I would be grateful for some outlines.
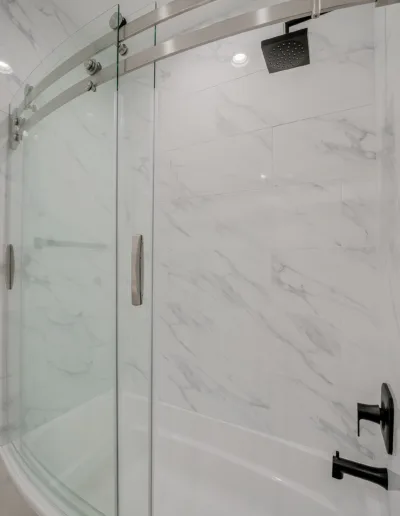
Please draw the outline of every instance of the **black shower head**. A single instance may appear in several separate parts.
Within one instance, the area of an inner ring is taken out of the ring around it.
[[[262,41],[261,46],[268,69],[270,73],[274,73],[310,64],[309,46],[308,39],[308,29],[306,28],[301,30],[285,34],[268,40]]]

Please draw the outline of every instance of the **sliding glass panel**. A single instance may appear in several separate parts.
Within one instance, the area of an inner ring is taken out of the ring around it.
[[[152,299],[152,247],[153,191],[154,101],[154,64],[119,78],[119,122],[118,155],[119,159],[118,190],[118,302],[119,440],[119,472],[120,516],[135,515],[146,516],[150,514],[151,484],[150,480],[151,442],[151,377]],[[131,261],[139,257],[132,247],[140,236],[143,240],[142,304],[136,307],[132,303],[131,280],[132,273]],[[127,57],[154,44],[155,32],[153,28],[127,41],[128,49]],[[154,9],[156,5],[152,4],[132,15],[124,12],[128,22]]]
[[[115,67],[114,79],[60,107],[24,133],[15,155],[19,160],[20,186],[20,226],[13,236],[19,239],[17,250],[18,275],[15,288],[19,290],[20,342],[9,342],[19,350],[20,412],[17,445],[31,479],[49,499],[69,516],[99,514],[116,515],[116,176],[116,129],[117,55],[118,31],[115,31],[115,44],[95,56],[104,68],[110,65]],[[34,86],[57,65],[110,30],[109,17],[119,9],[115,7],[78,32],[55,52],[28,81]],[[29,119],[52,99],[81,79],[96,82],[96,75],[89,76],[83,63],[55,83],[35,100],[22,116]],[[17,98],[14,107],[21,101]]]

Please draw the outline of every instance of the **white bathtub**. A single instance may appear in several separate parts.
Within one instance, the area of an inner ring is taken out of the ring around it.
[[[160,409],[159,420],[163,423],[156,439],[155,458],[155,503],[156,513],[165,516],[268,516],[285,515],[330,516],[338,511],[334,502],[326,493],[327,483],[332,484],[329,457],[324,458],[317,453],[265,435],[169,406],[162,405]]]
[[[351,508],[364,509],[364,514],[377,514],[380,492],[372,487],[372,496],[360,491],[357,484],[349,482],[337,482],[331,478],[331,454],[326,454],[263,434],[160,403],[156,410],[154,444],[154,507],[156,516],[331,516],[335,514],[352,514]],[[110,435],[96,431],[103,415],[109,413],[111,398],[102,397],[36,430],[31,440],[36,450],[41,448],[43,460],[57,462],[57,475],[91,505],[78,507],[85,515],[102,514],[113,515],[113,483],[112,456],[102,454],[105,443],[100,442],[98,436],[112,440],[112,426],[108,427]],[[148,453],[147,446],[148,404],[144,399],[125,395],[122,408],[123,417],[132,417],[128,431],[123,433],[121,445],[121,515],[147,516],[148,489],[147,462]],[[6,462],[21,490],[36,509],[41,508],[40,516],[52,516],[59,514],[76,515],[70,505],[58,502],[57,497],[44,486],[33,485],[29,475],[21,482],[22,477],[8,447],[4,451]],[[71,443],[77,443],[71,438],[82,426],[93,429],[94,439],[86,444],[86,449],[68,449]],[[65,445],[64,452],[56,457],[49,447],[49,442],[55,436]]]

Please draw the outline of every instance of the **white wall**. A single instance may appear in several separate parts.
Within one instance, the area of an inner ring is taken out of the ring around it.
[[[381,267],[379,208],[380,183],[377,160],[374,7],[370,5],[328,15],[310,24],[311,66],[274,75],[267,73],[259,42],[280,32],[281,28],[266,29],[206,46],[157,64],[158,101],[155,227],[154,334],[156,397],[156,509],[164,514],[187,514],[188,507],[201,507],[203,492],[194,476],[184,503],[179,506],[180,488],[162,489],[166,479],[157,459],[168,453],[162,433],[169,426],[164,408],[170,406],[196,414],[199,421],[186,438],[196,440],[196,427],[203,418],[242,428],[242,445],[251,449],[252,432],[283,439],[289,446],[307,448],[310,457],[318,454],[326,459],[303,477],[292,474],[290,453],[281,457],[282,468],[290,481],[317,486],[323,477],[322,493],[339,513],[372,514],[385,507],[383,494],[349,478],[339,484],[331,478],[331,457],[338,449],[344,457],[374,465],[388,464],[379,431],[369,425],[359,439],[356,434],[356,402],[378,403],[381,383],[387,379],[391,354],[385,350],[389,330],[387,317],[381,307],[387,293]],[[249,66],[238,69],[231,67],[231,57],[238,51],[249,54]],[[246,497],[247,484],[235,488],[236,495]],[[221,482],[209,469],[210,483]]]
[[[390,366],[388,370],[388,376],[390,383],[394,389],[397,405],[399,407],[400,385],[399,378],[400,356],[399,338],[400,334],[399,319],[400,313],[399,294],[400,282],[399,267],[400,263],[399,246],[400,211],[399,212],[400,178],[400,69],[398,56],[400,39],[398,29],[400,21],[400,5],[395,5],[382,11],[377,19],[377,25],[382,36],[379,41],[377,69],[377,74],[379,82],[379,125],[381,141],[380,146],[382,150],[380,157],[380,177],[381,181],[380,200],[381,269],[385,282],[385,298],[382,311],[386,316],[387,333],[382,351],[390,358]],[[398,476],[400,472],[399,449],[400,426],[398,416],[395,421],[396,425],[395,444],[396,448],[395,455],[390,462],[391,478],[392,487],[397,490],[390,493],[390,509],[392,514],[398,512],[400,500]]]

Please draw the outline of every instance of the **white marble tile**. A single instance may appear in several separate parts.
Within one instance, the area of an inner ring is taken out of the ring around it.
[[[377,147],[375,105],[371,105],[284,125],[274,128],[274,171],[277,176],[292,178],[297,181],[305,180],[318,182],[331,179],[340,179],[345,182],[357,179],[364,179],[368,180],[377,176],[377,165],[376,161]]]
[[[261,48],[261,41],[282,34],[282,28],[280,24],[236,36],[203,46],[164,60],[157,65],[156,86],[162,90],[188,92],[199,92],[203,90],[265,69],[266,65]],[[249,59],[245,66],[237,67],[233,66],[232,57],[239,53],[245,53]]]
[[[32,2],[5,2],[0,7],[0,21],[1,33],[0,46],[3,60],[9,63],[15,73],[5,79],[9,90],[9,96],[1,98],[4,106],[10,101],[12,96],[27,77],[51,51],[79,27],[71,23],[67,16],[50,1],[46,0],[36,0]]]
[[[171,151],[166,151],[160,156],[156,172],[157,198],[161,202],[174,198],[237,192],[245,190],[258,190],[267,187],[273,174],[272,149],[272,129],[263,130],[214,141],[199,145],[190,146]]]
[[[270,76],[266,70],[222,85],[218,88],[218,126],[223,133],[232,133],[259,129],[266,126],[274,126],[369,104],[373,101],[374,92],[373,83],[373,51],[365,49],[348,55],[348,59],[335,58]]]
[[[282,184],[272,182],[261,190],[227,195],[182,198],[170,203],[160,204],[156,216],[157,250],[180,249],[189,246],[193,249],[214,249],[220,246],[231,247],[242,243],[259,248],[287,248],[296,249],[313,248],[326,249],[347,246],[356,247],[370,245],[372,237],[356,224],[348,224],[348,214],[344,213],[341,201],[341,184]]]
[[[217,250],[198,253],[168,252],[160,263],[156,263],[155,290],[155,336],[160,355],[157,373],[159,398],[163,401],[213,417],[276,435],[318,449],[336,445],[371,458],[380,450],[369,433],[359,444],[356,438],[352,412],[358,396],[371,396],[379,386],[380,372],[378,364],[386,359],[374,351],[376,341],[381,335],[380,321],[376,317],[378,275],[376,253],[368,251],[289,251],[268,253],[244,245],[228,254]],[[372,355],[376,366],[376,375],[366,374]],[[357,356],[359,373],[353,382],[354,360]],[[294,425],[300,430],[293,434]]]
[[[375,46],[374,19],[375,9],[373,5],[365,5],[347,9],[344,11],[339,10],[323,16],[318,19],[307,22],[298,26],[299,29],[305,27],[309,27],[310,52],[311,62],[320,61],[340,56],[346,60],[352,52],[369,49],[372,50]]]
[[[198,422],[201,416],[238,425],[242,431],[254,430],[321,453],[329,461],[336,448],[345,456],[366,463],[383,459],[378,429],[367,426],[357,438],[354,412],[357,401],[376,400],[387,363],[390,335],[383,306],[386,293],[381,271],[379,195],[375,106],[373,8],[368,6],[326,16],[310,24],[312,66],[272,76],[251,59],[247,76],[234,76],[227,63],[234,46],[205,48],[189,57],[163,63],[159,71],[158,152],[156,167],[154,343],[156,354],[156,393],[163,404],[174,405],[191,413]],[[372,513],[386,504],[371,492],[355,495],[349,486],[331,484],[331,470],[323,467],[318,471],[339,513]],[[258,130],[269,135],[273,127],[272,166],[264,175],[260,168],[264,154],[259,153],[252,140]],[[279,502],[279,510],[288,513],[300,510],[292,495]],[[173,492],[171,512],[182,511],[176,485],[171,481],[168,491]],[[292,451],[280,461],[285,471],[297,466]],[[199,481],[193,476],[187,487],[188,501],[197,499],[190,489]],[[155,481],[159,488],[167,481],[161,472]],[[266,176],[262,183],[253,182],[253,173]],[[211,79],[202,71],[209,67],[214,70]],[[194,424],[190,439],[199,438]],[[314,509],[302,502],[303,513]],[[163,429],[162,415],[156,422]],[[345,490],[345,501],[338,495]],[[159,446],[164,436],[155,439]]]
[[[357,232],[360,238],[365,238],[366,245],[378,245],[380,237],[379,193],[380,189],[378,176],[374,178],[371,174],[370,180],[364,180],[349,182],[347,180],[343,182],[342,197],[343,214],[346,220],[346,224],[349,230]]]
[[[283,26],[279,24],[240,35],[194,49],[177,56],[161,61],[157,66],[156,82],[158,88],[178,91],[195,92],[265,69],[266,65],[261,49],[261,41],[280,35],[283,31]],[[344,61],[350,58],[349,53],[373,48],[373,6],[370,5],[346,10],[346,17],[341,13],[332,13],[310,23],[299,25],[299,28],[308,27],[312,63],[339,58]],[[246,10],[250,11],[267,5],[265,1],[254,0],[243,5],[243,2],[229,0],[229,6],[226,0],[203,8],[159,27],[157,35],[160,42],[188,28],[193,29],[234,15]],[[239,52],[248,55],[248,62],[246,66],[235,68],[232,64],[232,57]],[[207,19],[208,13],[213,13],[212,19]],[[336,30],[339,23],[342,30]]]
[[[336,58],[316,63],[308,67],[303,67],[278,74],[270,75],[266,69],[198,92],[186,93],[163,90],[159,92],[159,144],[162,149],[172,149],[209,141],[221,137],[252,131],[344,110],[371,104],[374,96],[373,67],[373,51],[367,49],[352,53],[347,60]]]
[[[214,140],[217,136],[217,92],[215,88],[211,88],[195,94],[189,95],[179,95],[174,92],[162,91],[158,92],[157,113],[157,142],[159,150],[168,150]]]
[[[399,411],[398,393],[400,386],[397,373],[400,360],[399,345],[399,321],[400,307],[399,292],[400,270],[399,235],[400,215],[399,209],[400,161],[399,147],[400,135],[400,118],[399,99],[400,69],[398,61],[398,49],[399,42],[398,25],[400,18],[400,10],[398,5],[394,5],[381,10],[376,18],[376,29],[379,39],[378,56],[376,64],[376,70],[379,77],[377,92],[378,102],[378,125],[380,132],[380,139],[381,151],[379,155],[380,175],[380,226],[381,242],[380,249],[384,282],[386,288],[384,302],[381,309],[382,315],[385,319],[387,330],[386,345],[387,349],[386,380],[394,391],[396,415]],[[400,498],[398,489],[398,475],[400,471],[400,463],[398,459],[398,452],[400,429],[396,423],[395,436],[395,453],[389,463],[390,476],[389,480],[392,490],[389,494],[389,501],[390,511],[394,512],[398,509]]]

